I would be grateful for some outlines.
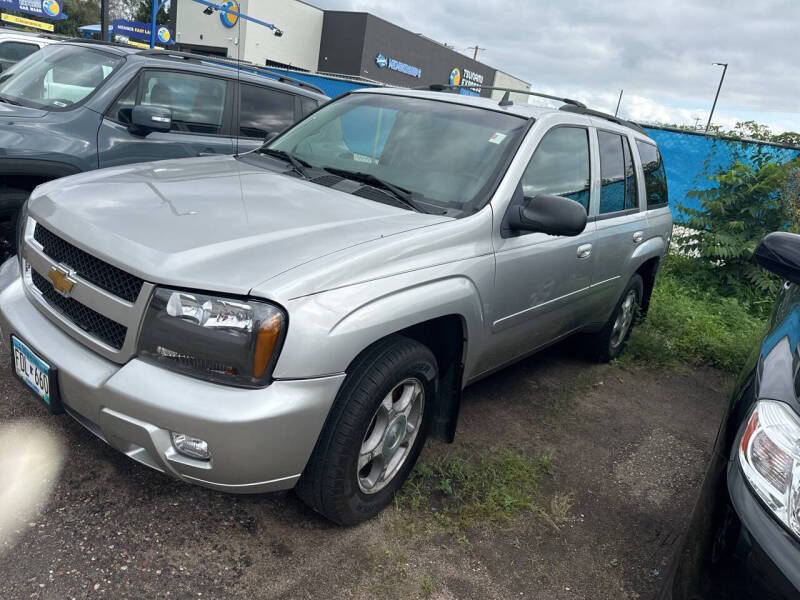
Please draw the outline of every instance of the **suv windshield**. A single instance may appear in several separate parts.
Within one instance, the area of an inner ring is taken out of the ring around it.
[[[268,145],[269,149],[287,152],[311,167],[331,169],[343,177],[348,172],[358,174],[363,182],[365,174],[404,190],[425,202],[460,211],[478,208],[487,201],[527,126],[525,118],[490,110],[442,101],[383,94],[355,93],[325,106]]]
[[[45,47],[19,62],[0,77],[0,100],[37,108],[64,109],[83,100],[95,91],[124,59],[104,52],[78,46],[53,44]]]

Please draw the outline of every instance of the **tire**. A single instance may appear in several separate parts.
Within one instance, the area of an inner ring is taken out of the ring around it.
[[[632,276],[615,307],[609,319],[600,331],[592,335],[589,346],[592,356],[599,362],[608,362],[616,358],[622,352],[636,321],[636,317],[640,310],[644,287],[642,277],[637,273]],[[627,305],[627,301],[632,298],[632,306]],[[618,323],[623,329],[617,328]]]
[[[8,257],[16,253],[16,244],[17,222],[20,209],[31,192],[15,188],[0,188],[0,264],[5,261]]]
[[[436,394],[438,369],[435,357],[427,347],[411,339],[396,334],[378,342],[363,352],[353,363],[339,392],[307,466],[295,489],[298,496],[313,509],[334,522],[344,526],[353,525],[374,516],[390,503],[412,469],[425,442]],[[368,450],[374,447],[372,459],[367,462]]]

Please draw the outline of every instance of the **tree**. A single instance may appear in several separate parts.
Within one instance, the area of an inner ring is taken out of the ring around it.
[[[100,4],[99,0],[62,0],[63,9],[68,18],[65,20],[55,22],[55,33],[71,37],[80,37],[79,27],[86,25],[99,23],[100,19]]]

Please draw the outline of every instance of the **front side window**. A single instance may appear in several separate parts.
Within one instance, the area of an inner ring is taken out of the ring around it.
[[[638,204],[638,196],[636,186],[635,168],[632,161],[630,147],[627,137],[614,133],[598,131],[598,138],[600,154],[600,162],[602,183],[599,214],[607,214],[636,208]]]
[[[91,48],[57,44],[52,44],[41,49],[16,64],[0,76],[0,98],[27,106],[52,110],[64,110],[84,100],[96,90],[123,61],[121,57]]]
[[[224,112],[227,83],[222,79],[187,73],[148,71],[143,76],[140,105],[162,107],[172,112],[172,131],[213,135],[221,133]]]
[[[293,95],[266,87],[241,84],[241,99],[240,136],[264,139],[269,134],[277,134],[289,127],[295,120],[295,101]]]
[[[31,43],[9,41],[0,43],[0,66],[4,70],[8,69],[9,67],[39,50],[39,46]]]
[[[645,193],[647,200],[647,208],[650,209],[663,207],[668,205],[668,198],[667,179],[662,158],[656,146],[648,143],[637,140],[637,145],[644,172]]]
[[[588,129],[575,127],[557,127],[546,134],[539,144],[522,178],[523,194],[527,200],[538,195],[554,195],[566,197],[582,204],[588,213],[590,194],[590,162]]]
[[[527,119],[506,113],[449,102],[387,94],[355,93],[328,104],[272,142],[268,148],[291,153],[311,166],[371,175],[418,196],[424,201],[467,214],[487,202],[528,126]]]

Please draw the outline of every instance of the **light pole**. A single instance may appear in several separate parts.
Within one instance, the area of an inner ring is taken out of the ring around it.
[[[727,69],[728,65],[727,63],[713,63],[712,66],[723,66],[723,70],[715,97],[706,127],[704,131],[708,132],[714,112]]]
[[[110,41],[110,38],[108,30],[109,20],[109,0],[101,0],[101,40],[106,42]]]
[[[624,91],[625,90],[621,89],[619,95],[618,102],[615,111],[614,115],[615,117],[618,115],[618,111],[620,106],[621,100]]]

